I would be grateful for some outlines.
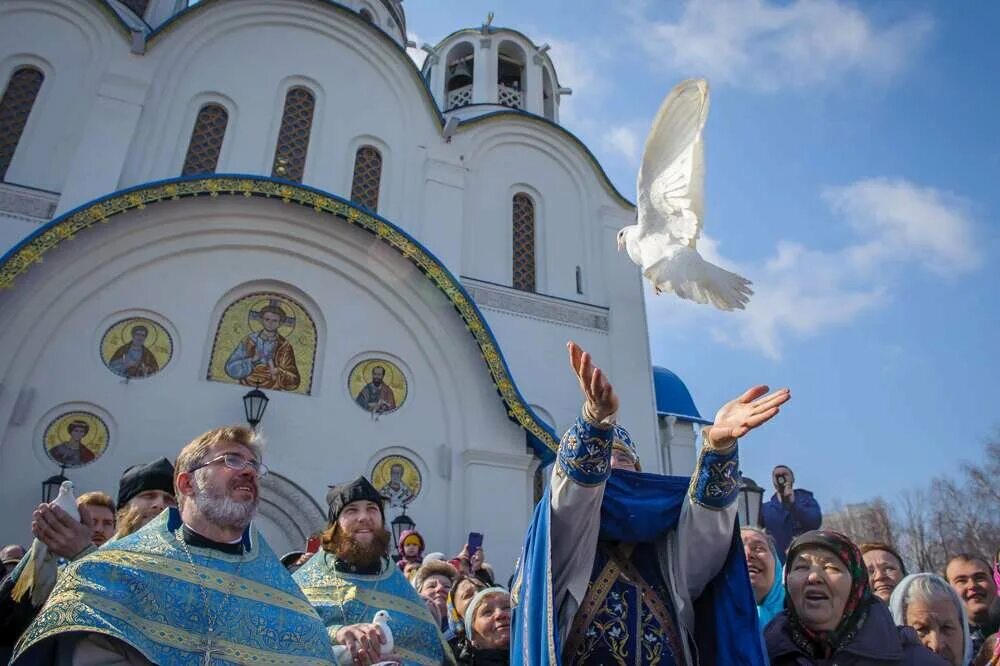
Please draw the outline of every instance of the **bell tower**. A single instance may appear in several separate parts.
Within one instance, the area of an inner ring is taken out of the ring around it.
[[[421,47],[428,53],[422,72],[436,100],[444,113],[454,112],[465,118],[506,109],[514,109],[540,116],[557,123],[560,96],[573,92],[568,88],[560,87],[554,66],[548,54],[549,44],[537,45],[524,34],[512,29],[493,27],[491,13],[480,28],[460,30],[450,35],[435,46],[425,44]]]

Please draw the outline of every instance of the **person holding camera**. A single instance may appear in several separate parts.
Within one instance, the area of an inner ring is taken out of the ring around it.
[[[794,487],[795,476],[791,469],[785,465],[776,465],[772,472],[772,479],[776,492],[764,506],[762,511],[764,527],[774,540],[780,560],[784,564],[787,550],[792,540],[796,537],[808,531],[819,529],[822,522],[822,513],[819,505],[810,491]]]

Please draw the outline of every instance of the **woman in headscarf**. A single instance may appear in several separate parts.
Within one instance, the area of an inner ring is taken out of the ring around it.
[[[464,620],[466,635],[457,654],[457,663],[461,666],[510,666],[510,594],[503,587],[488,587],[477,592],[469,602],[464,614]]]
[[[949,661],[952,666],[968,666],[973,656],[972,645],[964,604],[947,581],[939,576],[927,572],[905,576],[895,588],[889,600],[890,610],[897,625],[904,625],[913,628],[924,646]]]
[[[741,528],[741,535],[751,584],[755,596],[761,634],[775,616],[781,613],[784,607],[785,590],[783,583],[783,568],[778,555],[774,541],[763,529],[746,526]]]
[[[458,654],[461,643],[465,637],[464,615],[469,603],[477,592],[488,586],[476,577],[468,575],[460,575],[449,593],[447,601],[447,615],[449,624],[445,634],[446,639],[452,647],[455,654]]]
[[[886,605],[876,600],[870,588],[867,569],[858,547],[844,535],[830,529],[805,532],[791,543],[786,560],[785,583],[786,591],[785,610],[770,623],[765,631],[765,641],[772,666],[836,665],[840,666],[875,665],[916,666],[948,666],[947,662],[925,648],[910,628],[897,628]]]

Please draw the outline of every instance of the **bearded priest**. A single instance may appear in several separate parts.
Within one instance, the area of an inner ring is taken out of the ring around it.
[[[388,551],[391,535],[386,529],[382,497],[367,478],[360,478],[331,488],[327,495],[329,525],[322,538],[322,550],[294,573],[294,577],[325,623],[340,663],[364,665],[386,661],[434,666],[444,663],[454,663],[451,651],[422,599],[391,560]],[[373,620],[379,610],[388,611],[392,645],[388,645],[388,637]]]
[[[173,482],[181,509],[169,508],[133,534],[109,542],[100,549],[68,565],[46,604],[17,646],[12,664],[116,664],[267,663],[332,664],[334,659],[320,619],[268,545],[250,523],[258,506],[258,480],[265,475],[261,444],[253,430],[239,425],[211,430],[185,446],[176,461]]]

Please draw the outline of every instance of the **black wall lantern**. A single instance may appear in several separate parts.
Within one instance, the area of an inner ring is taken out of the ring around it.
[[[41,483],[43,492],[42,499],[43,503],[48,503],[54,500],[58,495],[59,490],[62,483],[69,480],[63,474],[65,467],[61,467],[59,474],[50,477]]]
[[[762,504],[764,492],[764,488],[758,486],[754,480],[744,476],[741,483],[738,500],[738,517],[741,526],[762,527]]]
[[[391,529],[398,554],[402,556],[403,554],[399,547],[399,541],[402,533],[408,530],[413,530],[416,526],[414,520],[405,514],[405,510],[391,521]]]
[[[259,385],[243,396],[243,400],[246,422],[255,430],[261,421],[266,410],[269,400],[265,393],[259,389]]]

